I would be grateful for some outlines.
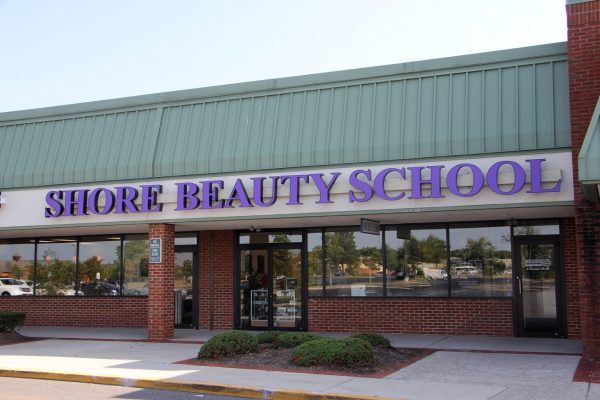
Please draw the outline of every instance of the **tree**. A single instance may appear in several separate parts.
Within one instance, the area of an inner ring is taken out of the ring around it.
[[[381,250],[377,247],[365,247],[360,249],[359,254],[360,252],[360,257],[361,263],[367,267],[373,272],[378,270],[382,265],[382,259]]]
[[[352,273],[356,267],[360,264],[360,255],[356,247],[354,235],[354,232],[334,232],[326,234],[326,254],[328,269],[333,269],[335,273],[339,267],[343,272]]]
[[[421,257],[424,262],[431,263],[435,264],[436,266],[444,260],[446,256],[446,246],[445,241],[441,239],[430,234],[427,238],[423,239],[420,244],[420,251]]]

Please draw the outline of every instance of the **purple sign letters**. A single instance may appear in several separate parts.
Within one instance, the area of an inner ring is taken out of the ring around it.
[[[500,160],[484,170],[472,163],[461,163],[448,168],[441,164],[413,167],[391,167],[378,171],[370,169],[356,169],[350,172],[347,179],[350,187],[347,194],[348,203],[362,203],[370,201],[375,197],[387,201],[401,201],[405,199],[433,199],[444,198],[443,188],[447,188],[446,195],[466,198],[475,196],[481,192],[486,185],[491,192],[503,196],[510,196],[520,192],[526,187],[527,177],[526,167],[512,160]],[[309,184],[319,193],[315,204],[333,203],[331,193],[342,172],[329,172],[250,177],[246,179],[239,178],[228,188],[223,180],[203,180],[196,182],[175,182],[177,197],[175,211],[207,209],[269,207],[277,203],[282,188],[287,188],[289,195],[285,204],[291,206],[301,205],[301,190]],[[159,195],[163,193],[163,184],[148,184],[136,186],[118,186],[111,188],[60,190],[49,191],[46,195],[45,218],[66,216],[147,213],[161,212],[164,204],[159,201]],[[561,180],[553,181],[549,188],[542,185],[542,165],[544,158],[524,160],[528,164],[530,183],[525,193],[538,193],[561,192]],[[407,181],[411,191],[406,192],[388,187],[391,179]],[[459,180],[465,174],[473,178],[468,185]],[[265,196],[266,189],[270,190],[270,195]]]

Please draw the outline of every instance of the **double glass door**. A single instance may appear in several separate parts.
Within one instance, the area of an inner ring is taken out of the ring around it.
[[[282,247],[265,246],[257,248],[240,249],[239,290],[239,302],[240,310],[239,327],[243,329],[265,329],[298,330],[303,328],[303,309],[302,252],[301,247]]]
[[[515,241],[517,266],[516,270],[517,316],[517,328],[520,336],[537,336],[560,337],[565,337],[564,320],[562,309],[562,291],[560,285],[561,270],[559,252],[559,238],[535,238],[533,239],[519,239]]]

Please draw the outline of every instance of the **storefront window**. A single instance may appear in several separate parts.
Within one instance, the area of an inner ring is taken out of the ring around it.
[[[406,226],[400,226],[386,229],[387,296],[395,297],[402,296],[415,296],[444,297],[448,295],[448,281],[446,259],[446,229],[412,229]]]
[[[177,233],[175,236],[174,242],[175,246],[186,245],[197,245],[197,233],[195,232],[183,232],[181,233]]]
[[[539,235],[558,235],[560,232],[559,225],[557,221],[518,221],[513,231],[514,236]]]
[[[147,235],[127,235],[123,243],[123,262],[124,264],[123,295],[148,295],[148,261],[149,247]]]
[[[115,296],[120,294],[120,290],[121,264],[120,260],[121,248],[121,239],[118,237],[99,237],[83,238],[79,244],[79,273],[80,291],[86,296]]]
[[[323,262],[322,233],[320,229],[317,231],[309,231],[307,235],[308,263],[308,284],[309,296],[323,296]]]
[[[383,296],[383,267],[381,245],[381,235],[373,235],[362,233],[354,229],[328,229],[325,234],[326,285],[326,296],[352,296],[356,297],[369,296]]]
[[[452,297],[512,297],[512,260],[510,230],[508,226],[487,227],[478,227],[451,228],[449,232],[450,238],[450,266],[452,286]]]
[[[280,243],[302,243],[302,232],[291,232],[287,231],[285,232],[259,232],[243,233],[239,235],[239,244],[257,244]]]
[[[35,248],[35,241],[10,241],[4,240],[0,242],[0,276],[4,278],[12,278],[18,280],[19,285],[22,289],[11,291],[15,294],[33,294],[33,271]]]
[[[38,260],[36,267],[35,295],[65,295],[70,296],[76,294],[76,267],[77,241],[74,239],[55,239],[49,240],[43,239],[39,241],[37,253]]]

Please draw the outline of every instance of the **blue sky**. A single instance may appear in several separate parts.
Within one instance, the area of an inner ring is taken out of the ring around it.
[[[176,1],[130,0],[126,1],[0,0],[0,112],[27,109],[256,80],[397,63],[562,41],[566,40],[565,0],[506,0],[502,1],[458,0],[397,1],[376,0],[232,1]]]

